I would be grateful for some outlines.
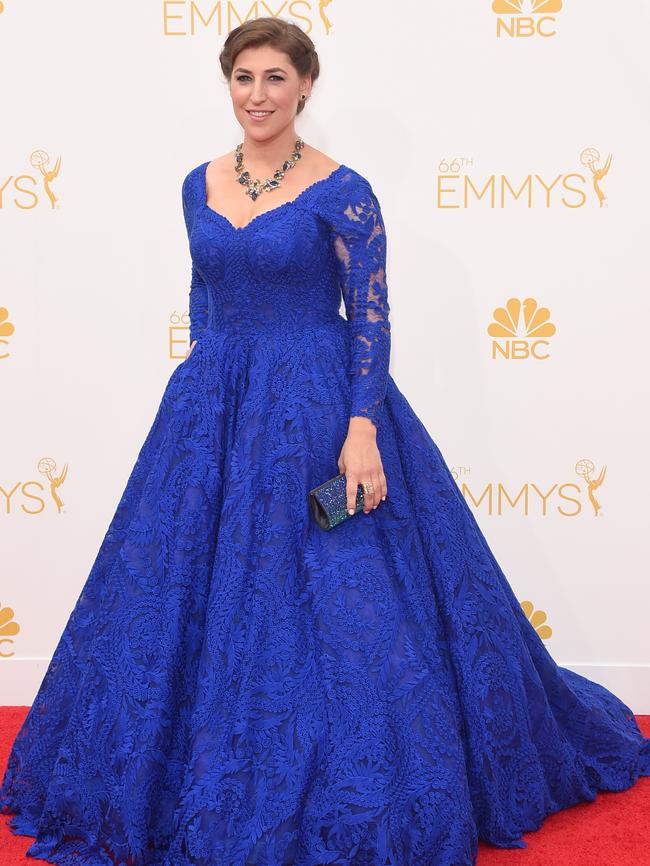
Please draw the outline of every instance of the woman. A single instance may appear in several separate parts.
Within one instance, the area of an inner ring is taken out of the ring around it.
[[[55,863],[175,866],[460,865],[476,863],[478,837],[501,847],[525,847],[521,834],[538,828],[548,814],[607,790],[622,790],[650,771],[650,740],[643,739],[630,708],[604,687],[556,665],[525,615],[433,441],[388,373],[390,334],[384,221],[371,185],[361,174],[300,140],[293,126],[319,73],[315,47],[300,28],[275,18],[249,21],[229,34],[220,57],[244,139],[234,151],[191,169],[181,190],[192,259],[190,353],[169,379],[162,401],[87,580],[11,753],[0,796],[15,832],[37,837],[27,853]],[[308,491],[338,474],[345,472],[347,517],[327,532],[316,523],[308,507]],[[363,513],[354,515],[358,483],[363,485]]]

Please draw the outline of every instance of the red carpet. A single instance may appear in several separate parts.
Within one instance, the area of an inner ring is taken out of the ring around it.
[[[647,866],[650,862],[650,776],[641,777],[632,788],[620,793],[599,792],[594,802],[581,803],[547,817],[542,827],[536,832],[523,834],[528,847],[524,849],[498,849],[480,841],[477,866],[509,866],[515,864],[530,866],[564,866],[568,862],[578,866]],[[46,862],[32,857],[25,857],[24,853],[33,841],[32,837],[13,835],[6,825],[10,816],[0,814],[0,866],[21,866]],[[0,707],[0,767],[3,774],[11,744],[27,712],[27,707]],[[650,736],[650,716],[637,716],[638,723],[645,736]]]

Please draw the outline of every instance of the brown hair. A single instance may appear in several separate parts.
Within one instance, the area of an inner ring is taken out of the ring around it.
[[[310,76],[313,83],[319,76],[319,59],[313,42],[298,25],[276,17],[264,16],[244,22],[229,33],[219,56],[220,65],[226,80],[230,80],[237,55],[244,49],[267,44],[288,55],[299,77]],[[304,109],[306,100],[300,99],[297,108],[297,115]]]

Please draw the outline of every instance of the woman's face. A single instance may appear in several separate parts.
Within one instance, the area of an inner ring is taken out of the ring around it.
[[[236,56],[230,82],[230,90],[235,116],[247,134],[258,141],[276,137],[293,123],[302,94],[309,95],[309,79],[300,79],[287,54],[267,45],[244,49]],[[261,118],[257,118],[249,112],[256,110],[267,112]]]

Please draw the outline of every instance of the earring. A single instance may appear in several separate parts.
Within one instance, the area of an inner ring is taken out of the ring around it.
[[[302,100],[305,100],[306,98],[307,97],[303,94],[301,97]]]

